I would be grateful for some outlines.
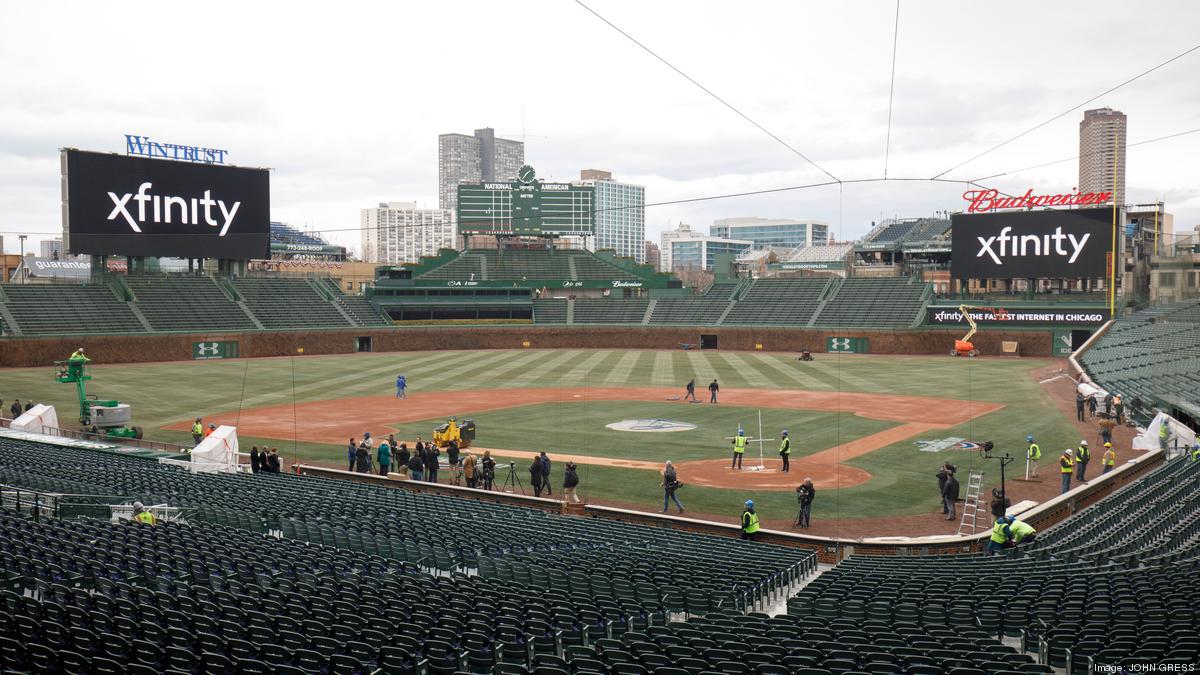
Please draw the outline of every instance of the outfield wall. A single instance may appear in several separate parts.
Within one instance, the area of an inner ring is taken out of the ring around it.
[[[827,338],[868,338],[870,354],[947,354],[962,330],[877,330],[729,327],[587,326],[519,326],[369,328],[301,331],[196,332],[187,333],[57,336],[0,339],[0,367],[48,366],[83,345],[94,363],[121,363],[192,360],[195,342],[236,341],[240,357],[272,357],[296,355],[348,354],[358,351],[358,338],[370,337],[372,352],[448,350],[518,349],[523,348],[675,349],[699,343],[701,334],[717,336],[719,349],[797,352],[806,347],[817,354],[825,351]],[[1020,356],[1051,356],[1051,330],[982,330],[973,340],[983,355],[1001,355],[1001,341],[1017,341]]]

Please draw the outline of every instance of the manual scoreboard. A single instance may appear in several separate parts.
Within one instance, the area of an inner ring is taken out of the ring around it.
[[[594,187],[564,183],[549,183],[536,180],[533,168],[525,165],[519,172],[517,181],[458,185],[458,233],[539,236],[593,236],[595,228]]]

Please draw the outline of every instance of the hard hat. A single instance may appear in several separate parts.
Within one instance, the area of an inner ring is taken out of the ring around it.
[[[1112,443],[1110,442],[1106,442],[1103,447],[1107,447],[1111,448],[1112,447]]]
[[[1081,440],[1080,443],[1081,446],[1088,446],[1088,441],[1086,440]]]
[[[782,433],[783,436],[787,436],[788,435],[788,431],[787,430],[783,430]]]
[[[216,427],[215,423],[210,423],[209,427],[215,429]]]
[[[1063,454],[1068,455],[1073,455],[1073,449],[1069,448],[1068,448],[1066,449],[1065,449]]]
[[[1034,441],[1034,437],[1031,435],[1030,435],[1026,437],[1026,441],[1028,442],[1032,442]]]
[[[745,431],[743,429],[739,429],[738,432],[739,435],[745,435]]]
[[[143,504],[139,501],[135,501],[133,504],[133,508],[136,510],[140,510],[144,508]]]
[[[746,508],[753,508],[754,504],[753,500],[747,500],[745,503]]]
[[[194,419],[197,422],[201,422],[201,418],[199,417],[198,417]]]

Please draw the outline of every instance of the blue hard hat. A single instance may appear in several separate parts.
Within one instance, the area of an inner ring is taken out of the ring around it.
[[[739,428],[738,433],[740,435],[744,435],[745,433],[745,431],[744,430]]]
[[[1032,442],[1034,441],[1034,437],[1031,435],[1030,435],[1026,437],[1027,442]]]
[[[787,430],[783,430],[782,433],[783,436],[787,436],[788,435],[788,431]]]
[[[753,500],[747,500],[744,505],[748,508],[753,508],[754,504]]]

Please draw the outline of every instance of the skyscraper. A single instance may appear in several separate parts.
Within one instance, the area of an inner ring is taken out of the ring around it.
[[[361,228],[363,260],[367,262],[390,263],[418,262],[421,256],[435,255],[441,248],[455,248],[455,229],[449,209],[418,209],[416,202],[388,202],[379,204],[377,208],[361,209]]]
[[[740,217],[715,220],[710,230],[713,236],[731,239],[752,241],[756,247],[773,247],[790,249],[803,246],[826,245],[829,240],[829,226],[827,222],[814,220],[770,219],[758,217]]]
[[[580,184],[595,187],[594,207],[595,211],[595,250],[612,249],[617,255],[635,259],[639,263],[645,262],[644,234],[645,230],[645,190],[643,186],[613,181],[611,172],[586,169],[581,171]]]
[[[59,259],[63,258],[63,241],[61,237],[43,240],[40,243],[40,257],[47,259]]]
[[[1084,119],[1080,122],[1079,139],[1078,189],[1080,193],[1095,192],[1115,192],[1116,205],[1125,205],[1125,175],[1126,133],[1127,119],[1124,113],[1107,107],[1084,111]],[[1114,191],[1114,157],[1116,166],[1116,183]]]
[[[443,134],[439,136],[439,208],[454,210],[457,206],[457,185],[461,183],[473,183],[514,180],[518,170],[524,163],[524,142],[495,137],[493,128],[475,129],[473,136],[461,134]]]

